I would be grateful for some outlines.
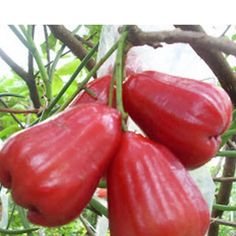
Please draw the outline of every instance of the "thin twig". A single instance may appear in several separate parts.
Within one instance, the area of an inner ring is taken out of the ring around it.
[[[40,106],[40,102],[39,98],[38,93],[34,79],[34,77],[28,73],[14,61],[0,48],[0,56],[7,65],[23,80],[25,81],[30,93],[30,97],[32,101],[35,108],[39,108]]]
[[[44,32],[44,34],[46,46],[47,61],[49,64],[50,60],[50,51],[48,37],[47,26],[45,25],[43,26]],[[50,67],[50,66],[47,67],[48,73],[49,75]]]
[[[83,45],[76,37],[76,36],[62,25],[49,25],[49,27],[54,36],[64,43],[68,48],[70,48],[73,53],[81,60],[87,55],[87,51],[83,46]],[[95,65],[95,61],[92,59],[91,58],[86,67],[87,67],[88,70],[91,70]]]
[[[79,216],[79,218],[82,223],[86,229],[87,231],[88,236],[95,236],[95,234],[91,228],[91,227],[87,221],[86,222],[86,218],[85,220],[82,216],[83,215]]]
[[[21,128],[24,129],[25,127],[24,126],[18,118],[12,113],[10,113],[10,114],[14,120],[18,123]],[[7,104],[1,99],[0,98],[0,103],[2,103],[5,108],[8,108]]]
[[[91,48],[95,47],[94,46],[94,45],[91,40],[87,40],[83,38],[78,35],[75,35],[76,38],[84,44]]]
[[[232,182],[236,181],[236,177],[215,177],[214,176],[213,181],[218,182]]]
[[[14,61],[0,48],[0,56],[6,64],[8,64],[13,71],[18,75],[19,75],[27,84],[29,80],[29,76],[27,72]]]
[[[39,109],[35,109],[23,110],[14,109],[10,108],[0,108],[0,112],[8,113],[19,114],[29,114],[33,113],[37,114],[41,112],[43,110]]]
[[[33,56],[29,50],[28,52],[28,74],[34,79],[35,79],[34,74],[34,65]],[[32,27],[32,37],[34,40],[35,27],[34,25],[30,26]]]
[[[233,222],[220,219],[216,218],[211,218],[211,223],[224,225],[229,226],[236,227],[236,222]]]
[[[224,30],[220,36],[221,37],[225,36],[225,35],[228,31],[230,29],[231,25],[228,25],[225,30]]]

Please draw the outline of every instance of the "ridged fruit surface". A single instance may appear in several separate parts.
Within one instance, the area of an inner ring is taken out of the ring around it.
[[[120,149],[110,165],[107,178],[108,184],[108,195],[109,217],[111,236],[194,236],[204,236],[208,228],[210,219],[208,207],[201,194],[186,170],[179,161],[167,148],[148,139],[134,133],[128,132],[123,134]]]
[[[231,121],[232,105],[229,97],[224,90],[215,86],[204,82],[173,76],[158,72],[152,71],[147,71],[142,73],[131,75],[126,81],[123,87],[124,103],[126,111],[142,130],[146,133],[148,137],[167,146],[181,161],[184,166],[191,169],[201,166],[216,154],[221,140],[220,136],[229,126]]]
[[[12,193],[14,201],[23,207],[28,209],[28,218],[33,223],[45,226],[56,226],[65,224],[77,217],[90,200],[96,188],[99,181],[115,153],[120,141],[121,133],[121,124],[120,115],[118,111],[100,104],[82,104],[70,109],[47,121],[16,134],[6,141],[0,153],[0,182],[6,187],[12,189]]]

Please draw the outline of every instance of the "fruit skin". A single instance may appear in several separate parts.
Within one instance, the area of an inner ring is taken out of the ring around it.
[[[215,155],[221,141],[220,135],[229,127],[231,121],[232,105],[229,97],[224,90],[213,85],[199,81],[173,76],[158,72],[152,71],[147,71],[142,73],[131,75],[126,81],[123,87],[124,103],[125,108],[131,117],[144,132],[153,140],[161,143],[168,147],[181,161],[186,168],[193,169],[202,165]]]
[[[53,119],[42,123],[17,134],[11,137],[4,145],[0,153],[0,182],[6,187],[12,189],[12,193],[14,201],[23,207],[28,209],[28,219],[33,223],[45,226],[57,226],[65,224],[77,217],[89,201],[96,188],[99,181],[115,153],[121,137],[121,122],[119,112],[112,108],[99,104],[83,104],[67,110]]]
[[[98,78],[88,83],[86,87],[93,92],[96,96],[95,98],[84,90],[78,94],[68,107],[72,107],[83,103],[94,103],[92,102],[103,104],[108,104],[109,93],[111,78],[113,78],[109,75],[107,75],[100,78]],[[113,94],[113,98],[115,98],[115,94]]]
[[[111,236],[141,236],[145,235],[152,236],[203,236],[206,232],[210,222],[210,217],[208,207],[201,194],[186,170],[179,161],[167,148],[148,139],[134,133],[128,132],[123,134],[119,151],[109,167],[108,176],[108,195],[109,217]]]

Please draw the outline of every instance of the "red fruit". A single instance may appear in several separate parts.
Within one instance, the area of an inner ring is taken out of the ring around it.
[[[27,129],[11,137],[4,145],[0,153],[0,182],[6,187],[12,189],[12,193],[14,201],[23,207],[28,209],[28,218],[33,223],[45,226],[57,226],[65,224],[77,217],[90,200],[95,190],[100,179],[107,168],[119,144],[121,133],[121,124],[120,115],[116,110],[100,104],[83,104],[67,110],[56,117],[33,127]]]
[[[132,75],[128,78],[123,87],[124,102],[125,108],[131,117],[138,125],[150,138],[167,146],[179,158],[185,167],[192,169],[200,166],[207,162],[212,157],[216,154],[221,140],[220,136],[229,126],[231,121],[232,105],[229,97],[224,90],[213,85],[198,81],[169,75],[153,71],[149,71],[138,74]]]
[[[107,189],[103,188],[98,188],[97,191],[97,196],[100,198],[106,199],[107,197]]]
[[[208,207],[200,192],[185,169],[176,157],[165,147],[139,135],[129,132],[123,134],[119,151],[109,167],[108,176],[108,196],[109,216],[111,236],[202,236],[205,234],[209,225],[209,219],[210,219]]]
[[[108,104],[109,94],[110,84],[112,76],[108,75],[100,78],[98,78],[88,83],[86,87],[95,95],[95,97],[84,90],[78,94],[74,100],[73,100],[69,106],[70,107],[72,107],[82,103],[94,103],[92,102],[103,104]],[[115,98],[115,94],[113,94],[113,98]]]

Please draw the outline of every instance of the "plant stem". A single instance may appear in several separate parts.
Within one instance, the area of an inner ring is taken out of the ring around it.
[[[77,90],[66,103],[62,105],[62,107],[58,110],[60,111],[64,110],[71,102],[76,96],[84,87],[89,80],[97,71],[102,65],[113,53],[116,50],[118,46],[118,42],[116,42],[104,56],[100,60],[88,74],[84,80],[80,83]]]
[[[0,93],[0,98],[3,97],[7,97],[7,96],[20,98],[24,98],[24,96],[12,93]]]
[[[32,232],[37,230],[40,228],[34,228],[19,230],[13,230],[1,229],[0,227],[0,231],[1,235],[16,235],[28,233],[27,234],[31,233],[30,234],[33,235],[31,234]]]
[[[64,50],[66,46],[67,45],[63,44],[57,53],[55,58],[52,63],[52,66],[50,67],[50,61],[48,61],[47,66],[48,64],[48,68],[50,68],[49,72],[49,81],[51,82],[53,78],[55,71],[56,66],[58,62],[61,57]],[[79,26],[75,28],[72,32],[74,35],[81,27],[81,25],[79,25]]]
[[[16,27],[16,26],[13,25],[9,25],[9,27],[12,31],[22,43],[30,52],[32,49],[28,43]]]
[[[114,76],[112,76],[109,88],[108,104],[109,107],[112,107],[113,103],[114,91]]]
[[[227,226],[236,227],[236,223],[234,222],[224,220],[216,218],[211,218],[211,222],[217,224],[226,225]]]
[[[26,218],[24,209],[22,207],[18,206],[16,206],[20,216],[21,220],[22,223],[25,229],[29,231],[27,231],[28,236],[33,236],[32,232],[30,231],[30,227],[29,223]]]
[[[222,137],[226,137],[231,136],[235,134],[236,134],[236,129],[232,129],[227,131],[222,135]]]
[[[125,111],[123,106],[122,93],[122,85],[124,77],[124,54],[125,44],[128,33],[125,29],[121,35],[118,46],[116,60],[114,69],[113,76],[116,82],[116,97],[117,109],[121,112],[122,118],[122,124],[123,130],[127,130],[126,121],[127,117],[127,113]]]
[[[90,205],[100,213],[105,216],[108,217],[108,212],[107,208],[103,205],[97,200],[94,198],[92,198],[90,202]]]
[[[57,54],[53,62],[51,68],[50,66],[48,67],[49,69],[49,78],[48,78],[50,82],[52,81],[55,71],[56,66],[66,46],[67,45],[62,45],[58,52],[57,53]],[[48,63],[49,66],[50,64]]]
[[[232,182],[236,181],[236,177],[213,177],[213,181],[216,182]]]
[[[23,25],[21,25],[20,28],[22,32],[26,38],[29,45],[30,45],[29,49],[31,49],[30,51],[34,57],[41,75],[43,81],[45,86],[46,92],[46,96],[49,102],[51,101],[52,97],[52,91],[51,84],[49,80],[47,72],[45,68],[38,50],[35,44],[31,34],[28,34],[28,33]]]
[[[213,203],[213,208],[218,210],[225,211],[236,211],[236,206],[231,206],[220,204],[215,203],[214,205]]]
[[[229,150],[225,151],[219,151],[216,155],[216,156],[231,157],[236,157],[236,151],[232,150]]]
[[[13,215],[15,211],[16,205],[13,201],[13,207],[11,211],[10,215],[7,226],[6,227],[7,230],[10,226],[13,216]]]
[[[68,81],[64,86],[62,89],[50,104],[48,108],[45,111],[42,116],[41,121],[47,118],[50,113],[54,107],[63,95],[65,92],[69,87],[75,79],[77,76],[88,62],[92,57],[96,51],[98,47],[98,43],[94,48],[90,50],[90,51],[87,55],[82,61],[76,70]]]

